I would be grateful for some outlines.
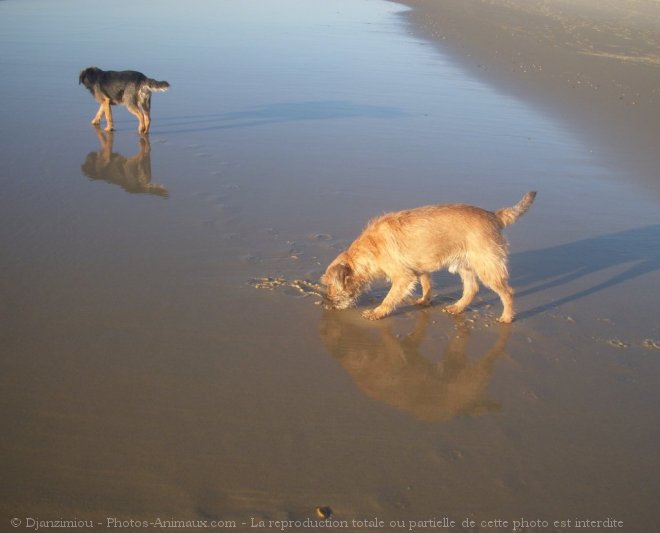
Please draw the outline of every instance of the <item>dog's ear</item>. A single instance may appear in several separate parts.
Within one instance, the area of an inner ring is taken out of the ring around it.
[[[85,84],[86,80],[89,80],[90,83],[94,83],[94,78],[98,71],[97,67],[88,67],[80,71],[79,78],[79,84]]]
[[[322,277],[321,282],[326,285],[339,285],[344,287],[347,286],[350,281],[353,271],[350,265],[347,263],[341,262],[343,263],[338,263],[330,267]]]
[[[89,67],[80,71],[79,80],[79,84],[85,84],[87,80],[88,81],[93,82],[94,81],[90,78],[93,72],[93,67]]]

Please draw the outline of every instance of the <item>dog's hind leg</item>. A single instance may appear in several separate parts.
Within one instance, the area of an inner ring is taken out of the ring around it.
[[[426,272],[419,275],[419,280],[421,285],[422,291],[422,296],[414,302],[416,304],[425,306],[429,306],[431,302],[431,295],[432,283],[430,274]]]
[[[499,280],[494,284],[489,287],[498,294],[503,305],[503,311],[501,315],[498,319],[499,322],[504,323],[510,323],[513,321],[515,314],[513,300],[514,291],[509,285],[506,280]]]
[[[377,320],[391,314],[400,302],[409,295],[417,282],[417,276],[412,273],[406,273],[396,276],[392,276],[392,285],[387,295],[378,307],[372,310],[367,310],[362,313],[362,317],[371,320]]]
[[[461,278],[463,286],[463,293],[461,298],[453,304],[446,307],[445,310],[451,314],[460,314],[472,301],[479,289],[477,278],[471,269],[463,267],[458,270],[458,272]]]
[[[146,133],[146,129],[145,120],[142,112],[136,103],[130,103],[126,105],[129,112],[138,118],[138,129],[139,133]]]
[[[139,99],[139,106],[142,110],[145,129],[144,134],[149,132],[151,120],[150,115],[151,93],[149,90],[144,93],[140,92]]]
[[[498,321],[502,323],[512,323],[515,314],[514,310],[513,297],[514,291],[509,285],[506,277],[500,273],[489,270],[484,272],[478,272],[479,277],[484,284],[498,294],[503,306],[503,311]],[[502,269],[506,272],[506,268]]]

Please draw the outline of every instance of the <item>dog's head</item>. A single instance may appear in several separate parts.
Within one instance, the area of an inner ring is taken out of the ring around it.
[[[364,285],[356,274],[346,254],[342,253],[330,264],[320,280],[321,284],[326,287],[325,298],[325,308],[344,309],[354,306],[359,295]]]
[[[82,84],[89,89],[95,84],[101,71],[101,70],[96,67],[89,67],[80,71],[79,78],[79,84]]]

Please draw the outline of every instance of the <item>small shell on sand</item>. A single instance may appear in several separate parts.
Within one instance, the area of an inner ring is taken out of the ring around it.
[[[328,506],[320,506],[315,508],[315,514],[318,518],[323,519],[328,519],[332,514],[332,509]]]

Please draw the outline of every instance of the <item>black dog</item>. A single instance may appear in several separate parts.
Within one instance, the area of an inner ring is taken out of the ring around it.
[[[150,113],[151,97],[151,91],[166,91],[169,87],[169,83],[165,81],[158,81],[148,78],[144,74],[134,71],[104,71],[95,67],[90,67],[80,71],[79,83],[84,85],[101,105],[91,123],[98,127],[104,114],[106,119],[106,131],[114,130],[111,109],[111,105],[123,105],[127,107],[128,111],[137,117],[139,122],[138,132],[143,133],[148,133],[151,121]]]

